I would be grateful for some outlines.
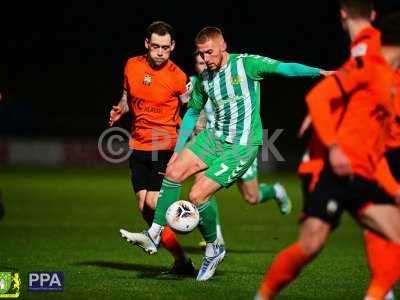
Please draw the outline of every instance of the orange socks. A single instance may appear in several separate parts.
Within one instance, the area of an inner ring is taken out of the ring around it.
[[[366,299],[377,300],[381,300],[395,283],[400,279],[400,244],[388,241],[369,231],[365,233],[365,243],[369,265],[372,275],[371,281],[367,293]],[[265,299],[271,299],[284,287],[293,280],[301,270],[312,258],[305,254],[299,243],[295,243],[290,246],[279,253],[272,263],[269,269],[265,275],[260,288],[258,292],[261,297]]]
[[[164,248],[168,250],[173,256],[175,260],[179,260],[185,257],[184,252],[182,248],[176,238],[175,234],[169,226],[166,226],[163,231],[161,237],[161,242]]]
[[[261,296],[267,299],[271,299],[275,295],[286,285],[292,281],[300,271],[304,265],[308,263],[310,259],[310,257],[306,255],[301,247],[297,242],[280,252],[273,262],[263,279],[259,292]]]
[[[370,231],[366,231],[364,234],[364,238],[367,254],[369,266],[372,276],[367,292],[367,298],[376,300],[383,299],[386,294],[391,288],[400,278],[400,244],[397,244],[384,239],[378,235]]]
[[[161,236],[161,245],[171,253],[175,260],[179,260],[185,258],[184,253],[182,248],[176,238],[176,236],[174,232],[167,226],[166,226],[163,231],[162,235]],[[154,216],[154,210],[151,209],[146,205],[145,204],[142,213],[142,215],[145,221],[147,222],[149,226],[152,224]]]

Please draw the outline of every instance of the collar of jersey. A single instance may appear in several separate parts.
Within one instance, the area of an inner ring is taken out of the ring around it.
[[[227,68],[231,61],[232,57],[232,55],[228,53],[228,59],[225,65],[221,66],[221,67],[218,71],[218,72],[223,71]]]

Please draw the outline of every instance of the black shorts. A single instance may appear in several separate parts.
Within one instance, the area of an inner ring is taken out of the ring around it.
[[[394,199],[387,194],[383,189],[379,188],[377,184],[362,177],[355,175],[352,179],[339,177],[334,174],[331,169],[325,168],[321,173],[314,190],[310,192],[307,190],[309,178],[306,177],[302,178],[303,183],[304,203],[303,211],[304,217],[313,217],[318,218],[331,225],[332,229],[336,228],[339,224],[340,218],[345,209],[357,220],[359,211],[368,203],[383,204],[394,204]]]
[[[392,174],[394,178],[395,178],[397,182],[400,182],[400,148],[396,148],[389,151],[385,154],[387,160]]]
[[[135,194],[141,190],[154,191],[159,191],[161,187],[162,182],[164,175],[159,173],[165,173],[167,164],[172,156],[173,152],[172,150],[146,151],[137,150],[133,150],[133,151],[129,159],[129,165],[131,173],[131,181]]]

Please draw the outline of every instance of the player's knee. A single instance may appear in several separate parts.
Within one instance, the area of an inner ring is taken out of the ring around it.
[[[370,207],[362,212],[359,217],[361,222],[368,227],[377,230],[381,234],[391,241],[395,243],[400,243],[400,210],[392,206],[376,205]]]
[[[258,193],[250,192],[245,192],[243,195],[244,199],[250,204],[254,205],[258,203]]]
[[[175,167],[171,166],[169,166],[166,171],[166,175],[165,177],[178,183],[184,182],[183,181],[184,179],[183,174],[184,176],[184,172]]]
[[[151,198],[146,198],[146,204],[151,210],[155,210],[157,201],[157,198],[155,197],[149,197]]]
[[[204,203],[206,198],[204,194],[200,189],[196,188],[192,188],[192,189],[189,194],[189,199],[194,205],[198,206]]]
[[[314,256],[318,254],[322,249],[324,245],[329,234],[329,227],[320,224],[312,223],[307,223],[301,230],[300,239],[299,241],[303,249],[308,256]]]
[[[138,208],[140,212],[143,212],[143,210],[145,202],[145,196],[143,195],[139,195],[141,196],[136,196],[136,197],[138,204]]]
[[[314,236],[300,242],[302,248],[307,255],[308,256],[314,256],[318,254],[322,249],[324,245],[325,241],[321,239],[316,236]]]

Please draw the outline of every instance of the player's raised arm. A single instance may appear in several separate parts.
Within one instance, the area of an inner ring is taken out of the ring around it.
[[[272,74],[276,74],[289,77],[297,77],[304,76],[317,77],[325,74],[327,71],[297,63],[290,63],[283,62],[263,56],[244,54],[245,67],[246,71],[253,79],[257,80],[261,80],[266,76]]]
[[[124,89],[123,94],[117,106],[113,106],[110,112],[109,125],[109,126],[113,126],[113,124],[119,120],[123,114],[127,113],[129,110],[128,104],[128,100],[127,91],[125,90]]]
[[[304,77],[308,76],[313,77],[322,76],[320,75],[326,76],[330,75],[332,71],[329,71],[323,70],[319,68],[312,67],[302,64],[290,62],[286,63],[287,62],[280,62],[277,66],[276,73],[283,76],[292,77]]]

